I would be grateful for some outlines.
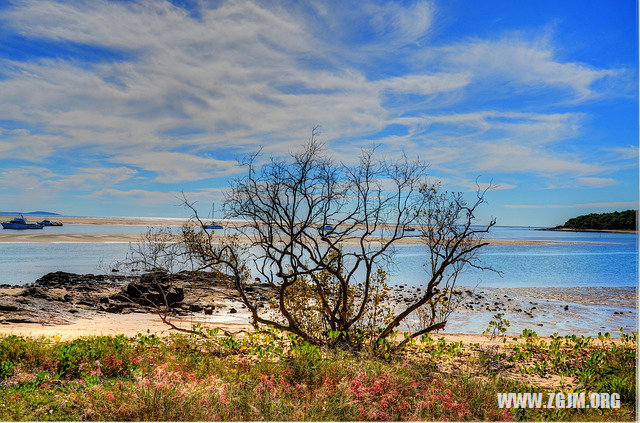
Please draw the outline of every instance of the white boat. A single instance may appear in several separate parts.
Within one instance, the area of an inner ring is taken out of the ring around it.
[[[21,214],[20,217],[17,217],[8,222],[2,222],[0,223],[4,229],[15,229],[19,230],[28,229],[43,229],[44,225],[40,223],[27,223],[23,216]]]
[[[40,221],[38,224],[42,224],[44,226],[63,226],[63,224],[61,222],[57,221],[51,221],[47,219]]]

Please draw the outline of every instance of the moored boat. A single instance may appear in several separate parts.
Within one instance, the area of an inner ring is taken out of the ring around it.
[[[225,228],[214,220],[215,214],[215,204],[214,202],[212,206],[211,217],[212,221],[208,224],[204,224],[203,227],[205,229],[214,229],[212,230],[219,229],[223,229]]]
[[[27,223],[23,216],[21,214],[20,217],[17,217],[8,222],[1,222],[0,225],[5,229],[16,229],[20,230],[25,229],[43,229],[44,225],[40,223]]]
[[[333,232],[335,228],[331,225],[326,224],[322,226],[317,228],[320,234],[323,235],[328,235],[332,232]]]
[[[37,223],[40,224],[44,226],[63,226],[63,224],[61,222],[57,221],[51,221],[47,219]]]

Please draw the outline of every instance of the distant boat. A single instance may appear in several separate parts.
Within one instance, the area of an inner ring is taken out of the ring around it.
[[[25,229],[43,229],[44,225],[40,223],[27,223],[23,216],[21,214],[19,218],[17,217],[8,222],[2,222],[0,223],[4,229],[16,229],[20,230]]]
[[[206,229],[224,229],[224,227],[213,220],[214,219],[215,211],[215,203],[213,203],[212,208],[211,216],[212,222],[209,224],[207,224],[203,225],[203,228]]]
[[[37,223],[40,224],[44,226],[62,226],[64,225],[60,222],[58,221],[51,221],[47,219]]]
[[[318,227],[318,232],[319,230],[320,234],[325,235],[331,232],[335,229],[333,226],[329,225],[324,225],[320,227]]]
[[[403,230],[405,232],[412,232],[416,231],[416,229],[411,227],[404,227]]]

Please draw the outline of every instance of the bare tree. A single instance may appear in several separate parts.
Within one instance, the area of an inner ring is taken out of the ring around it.
[[[422,326],[412,333],[401,342],[400,347],[411,339],[436,330],[444,329],[448,318],[459,303],[454,297],[454,288],[458,277],[465,268],[474,268],[484,270],[494,270],[483,265],[478,257],[478,251],[489,243],[482,239],[496,223],[494,218],[486,226],[474,227],[476,209],[485,202],[485,194],[493,186],[489,186],[483,190],[478,188],[476,199],[472,204],[467,204],[461,193],[442,192],[439,183],[423,187],[422,192],[426,199],[424,209],[418,210],[422,242],[426,244],[428,253],[427,276],[423,284],[425,288],[421,297],[399,314],[381,332],[378,339],[382,339],[389,335],[403,320],[413,313],[418,313],[421,317],[420,322]]]
[[[496,222],[474,230],[475,210],[484,200],[485,191],[479,191],[476,203],[467,206],[460,194],[443,193],[439,185],[428,182],[426,165],[419,160],[411,161],[406,156],[394,161],[375,159],[375,149],[363,151],[354,165],[337,162],[328,157],[314,130],[310,139],[301,152],[292,154],[288,159],[272,159],[260,166],[257,154],[245,161],[246,175],[233,182],[224,203],[225,217],[238,222],[234,235],[221,238],[208,231],[198,216],[194,205],[186,201],[200,227],[186,226],[183,235],[186,250],[204,268],[217,270],[232,276],[235,288],[251,313],[254,325],[270,325],[297,335],[312,343],[357,346],[368,340],[372,345],[389,336],[408,317],[421,312],[426,325],[409,336],[414,337],[444,327],[453,307],[451,293],[457,277],[465,266],[482,268],[476,252],[487,243],[480,239]],[[393,259],[394,247],[410,234],[406,229],[418,226],[428,250],[428,273],[424,279],[424,295],[399,312],[391,307],[386,282],[386,271]],[[261,311],[260,304],[247,294],[251,281],[249,263],[274,292],[272,308]]]

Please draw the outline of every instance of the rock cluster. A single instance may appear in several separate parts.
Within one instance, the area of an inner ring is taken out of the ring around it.
[[[108,275],[78,274],[62,272],[54,272],[46,275],[31,284],[20,286],[0,285],[0,324],[21,323],[32,323],[53,324],[66,323],[82,315],[94,313],[113,313],[152,312],[161,307],[167,308],[174,314],[202,313],[210,316],[216,310],[227,310],[225,303],[239,300],[235,291],[231,288],[228,276],[213,272],[182,272],[175,274],[160,272],[154,272],[130,276],[112,274]],[[267,287],[257,284],[249,290],[252,297],[258,301],[265,300],[270,296]],[[232,313],[238,311],[234,309],[227,312]]]

